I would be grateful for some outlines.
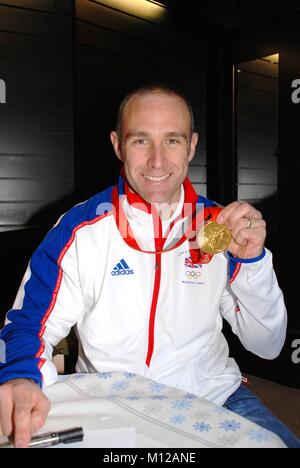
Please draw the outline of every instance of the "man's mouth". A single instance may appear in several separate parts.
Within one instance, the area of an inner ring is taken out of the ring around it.
[[[157,177],[144,174],[143,173],[143,177],[147,180],[154,182],[161,182],[167,179],[171,174],[167,174],[162,176]]]

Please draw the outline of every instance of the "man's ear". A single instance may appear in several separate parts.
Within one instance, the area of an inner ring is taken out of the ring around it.
[[[112,131],[110,134],[110,138],[114,149],[115,153],[119,160],[123,161],[122,153],[121,148],[121,142],[119,137],[116,131]]]
[[[190,152],[188,157],[188,161],[191,162],[194,156],[196,151],[196,147],[198,142],[198,133],[194,132],[191,139],[190,148]]]

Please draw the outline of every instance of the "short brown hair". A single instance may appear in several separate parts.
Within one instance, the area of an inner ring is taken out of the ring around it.
[[[191,136],[194,130],[194,117],[193,110],[191,104],[189,100],[182,92],[178,90],[174,87],[164,83],[155,82],[153,83],[149,83],[138,87],[129,92],[123,99],[120,104],[118,114],[116,128],[116,132],[120,138],[122,131],[122,125],[124,113],[126,106],[132,97],[136,95],[140,95],[140,96],[154,93],[168,95],[174,95],[182,99],[187,108],[190,115],[191,123]]]

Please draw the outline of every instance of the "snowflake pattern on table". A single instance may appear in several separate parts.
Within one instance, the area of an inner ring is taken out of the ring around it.
[[[187,393],[183,395],[183,398],[186,399],[193,400],[198,398],[195,394],[189,393]]]
[[[271,434],[263,430],[257,429],[258,430],[253,429],[246,435],[252,440],[256,440],[254,441],[259,442],[270,441],[272,438]]]
[[[121,403],[121,407],[145,418],[164,426],[170,430],[181,431],[193,437],[193,440],[207,441],[208,443],[226,447],[250,446],[265,447],[273,446],[277,439],[275,435],[253,424],[223,407],[217,407],[212,403],[191,393],[150,380],[140,375],[129,372],[120,372],[111,371],[94,374],[77,374],[65,380],[61,385],[70,385],[87,394],[94,397],[108,400],[112,405]]]
[[[192,404],[192,402],[188,400],[176,400],[172,402],[172,407],[179,410],[187,410],[191,408]]]
[[[120,391],[124,390],[128,388],[130,384],[126,381],[122,380],[121,380],[114,382],[111,386],[111,387],[113,390]]]
[[[75,374],[74,377],[75,380],[81,380],[86,378],[86,374]]]
[[[212,427],[208,424],[204,422],[198,422],[194,424],[193,427],[195,431],[204,432],[210,432],[212,429]]]
[[[241,429],[241,423],[238,422],[234,420],[228,421],[230,420],[226,420],[222,422],[221,421],[219,428],[227,432],[230,431],[235,432]]]
[[[155,382],[153,382],[149,384],[149,388],[151,392],[159,392],[166,389],[165,385]]]
[[[185,421],[186,423],[186,417],[182,415],[172,415],[174,416],[170,417],[170,422],[175,425],[180,425],[184,423]]]
[[[163,400],[168,398],[167,396],[163,395],[151,395],[150,398],[152,400]]]
[[[128,395],[126,398],[127,400],[132,401],[136,401],[141,399],[141,396],[138,394],[131,394],[133,395]]]
[[[126,372],[123,374],[124,378],[128,379],[132,379],[136,377],[136,375],[137,374],[133,373]]]
[[[97,374],[98,378],[101,379],[105,380],[113,378],[112,377],[112,372],[101,372]]]

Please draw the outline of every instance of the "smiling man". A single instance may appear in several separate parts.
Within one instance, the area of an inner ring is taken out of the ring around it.
[[[242,384],[241,373],[235,361],[229,357],[228,346],[221,330],[224,318],[248,350],[266,359],[274,359],[280,352],[284,343],[287,323],[284,301],[273,270],[271,253],[264,248],[266,225],[260,212],[247,203],[234,202],[221,210],[210,200],[196,194],[187,177],[188,167],[195,153],[198,136],[193,130],[193,116],[190,104],[182,94],[169,87],[154,84],[140,88],[127,95],[121,104],[116,130],[110,134],[116,155],[123,163],[123,169],[117,185],[74,207],[59,220],[33,255],[12,310],[8,312],[6,324],[0,335],[6,346],[7,361],[0,368],[0,431],[8,435],[14,432],[16,446],[26,446],[32,432],[42,426],[49,410],[49,403],[39,386],[53,383],[57,376],[52,360],[52,348],[76,325],[80,343],[77,372],[110,372],[115,370],[140,374],[161,383],[177,387],[226,407],[278,434],[288,446],[299,446],[299,441]],[[198,217],[207,221],[213,219],[230,230],[232,239],[226,252],[208,255],[194,244]]]
[[[121,108],[120,122],[117,126],[118,132],[111,132],[111,139],[117,156],[124,164],[125,175],[131,189],[140,195],[147,203],[163,203],[171,205],[179,202],[182,184],[188,172],[188,166],[195,153],[198,137],[197,133],[194,133],[191,124],[191,114],[183,98],[172,94],[162,94],[156,93],[133,95]]]

